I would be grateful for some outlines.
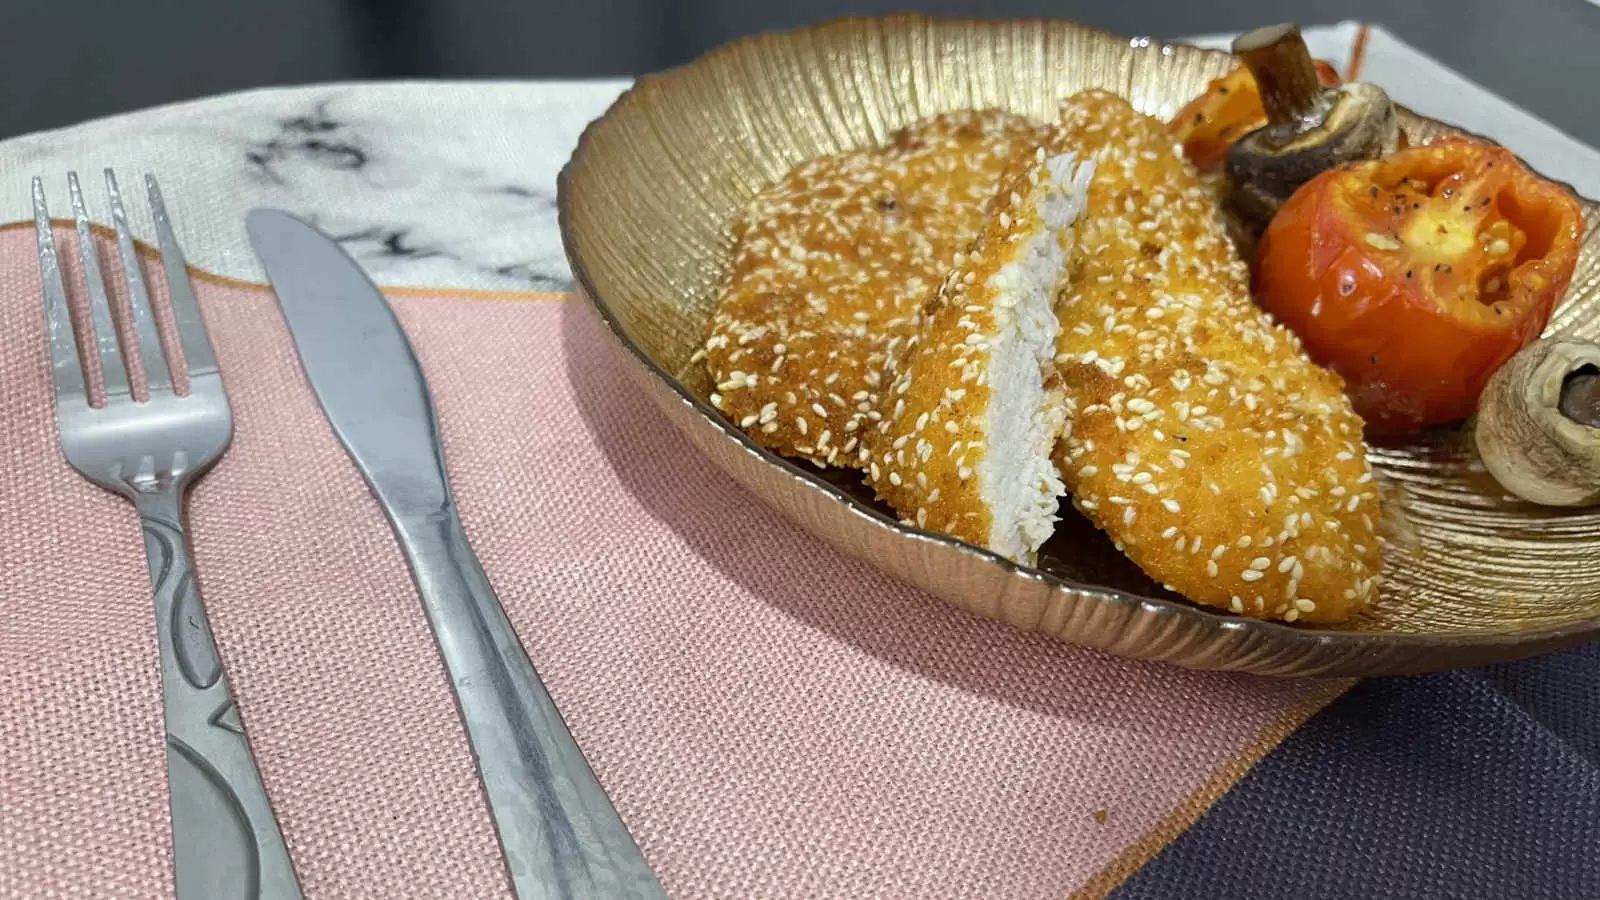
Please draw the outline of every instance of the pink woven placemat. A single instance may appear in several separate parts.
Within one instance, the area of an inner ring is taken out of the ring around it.
[[[405,291],[392,298],[429,375],[466,524],[491,579],[572,729],[669,892],[676,897],[1056,897],[1100,893],[1140,863],[1339,686],[1197,673],[1110,658],[970,617],[836,554],[786,523],[697,458],[622,376],[607,338],[585,307],[555,295],[471,296]],[[261,767],[308,898],[510,897],[462,731],[409,577],[380,513],[319,414],[268,290],[201,276],[196,284],[234,403],[238,430],[230,452],[192,496],[191,525],[203,594]],[[140,535],[131,507],[73,474],[59,455],[52,422],[32,232],[0,230],[0,443],[8,473],[0,490],[0,744],[0,897],[168,897],[172,890],[154,630]]]

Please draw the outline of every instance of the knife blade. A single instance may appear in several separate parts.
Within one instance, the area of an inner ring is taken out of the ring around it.
[[[248,236],[269,277],[304,372],[334,432],[382,506],[410,568],[457,700],[516,896],[520,898],[652,898],[665,896],[547,693],[468,542],[449,488],[437,421],[420,365],[393,311],[366,273],[336,242],[306,222],[279,210],[255,209],[245,218]]]

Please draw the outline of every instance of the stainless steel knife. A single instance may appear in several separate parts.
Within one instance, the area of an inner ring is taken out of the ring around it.
[[[307,378],[334,431],[381,504],[409,564],[453,688],[518,898],[652,898],[665,896],[553,704],[468,543],[447,482],[437,423],[424,378],[411,346],[387,302],[358,264],[333,240],[301,220],[278,210],[258,209],[247,214],[246,227],[253,248],[265,266]]]

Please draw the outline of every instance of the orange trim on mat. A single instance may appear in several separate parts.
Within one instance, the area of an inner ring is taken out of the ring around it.
[[[1313,686],[1306,695],[1264,727],[1241,751],[1225,762],[1200,786],[1070,896],[1067,900],[1101,900],[1148,862],[1189,827],[1261,759],[1307,720],[1355,684],[1357,679],[1337,679]]]
[[[405,285],[394,286],[378,285],[384,295],[452,298],[523,302],[565,302],[576,298],[576,294],[569,292],[511,289],[501,290],[477,288],[417,286]],[[269,284],[230,277],[210,272],[189,263],[187,268],[192,278],[212,284],[226,287],[271,290]],[[140,239],[134,238],[135,249],[148,260],[160,261],[159,250]],[[111,228],[97,223],[90,223],[90,230],[107,240],[115,240],[115,234]],[[0,232],[31,228],[35,225],[31,220],[0,224]],[[51,218],[51,225],[69,229],[76,226],[73,220]]]

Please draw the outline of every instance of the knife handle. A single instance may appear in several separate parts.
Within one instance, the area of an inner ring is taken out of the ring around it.
[[[465,725],[516,894],[520,898],[662,898],[666,897],[545,689],[470,546],[455,509],[448,504],[436,514],[392,520],[417,585]]]
[[[202,604],[183,525],[181,487],[168,484],[153,491],[134,491],[133,498],[141,520],[156,613],[166,745],[166,757],[176,893],[180,900],[300,900],[301,890],[250,749]]]

